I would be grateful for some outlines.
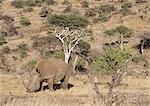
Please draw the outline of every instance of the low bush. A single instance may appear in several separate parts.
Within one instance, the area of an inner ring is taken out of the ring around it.
[[[109,36],[117,35],[115,34],[118,33],[122,35],[123,35],[123,37],[127,38],[133,36],[133,32],[134,33],[132,29],[129,28],[124,26],[125,25],[122,25],[118,26],[114,28],[104,31],[105,34]]]
[[[29,48],[27,44],[23,43],[22,43],[18,45],[17,46],[17,47],[20,57],[23,58],[27,57],[27,51],[29,51]]]
[[[49,23],[57,26],[61,26],[65,27],[74,28],[82,27],[82,28],[86,27],[89,23],[87,19],[85,17],[75,14],[69,14],[65,15],[61,14],[63,15],[50,15],[48,18]]]
[[[31,24],[30,20],[25,17],[21,17],[20,20],[20,24],[24,26],[27,26]]]
[[[35,66],[37,63],[37,61],[32,59],[33,60],[29,60],[28,63],[26,63],[23,67],[24,69],[29,71],[33,70]]]
[[[33,11],[33,7],[31,6],[27,6],[23,8],[24,13],[25,12],[29,12]]]
[[[0,45],[4,45],[3,44],[7,43],[4,37],[0,37]]]
[[[85,16],[90,17],[92,17],[96,15],[96,10],[93,8],[89,8],[91,9],[87,9],[85,13]]]
[[[122,7],[121,11],[124,17],[125,16],[126,16],[130,14],[131,13],[132,3],[130,2],[125,3],[124,5],[122,5],[121,9]]]
[[[65,58],[64,52],[62,51],[57,51],[53,54],[52,58],[53,57],[57,59],[61,59],[64,60]]]
[[[122,68],[123,65],[126,60],[127,59],[131,56],[130,55],[129,51],[124,49],[124,50],[121,51],[120,49],[116,47],[112,48],[110,47],[106,47],[108,48],[105,48],[103,53],[94,60],[93,59],[92,65],[93,69],[98,70],[96,71],[100,71],[105,74],[113,74],[117,72],[118,70],[118,69]]]
[[[97,10],[99,14],[107,14],[111,13],[111,12],[116,10],[114,6],[112,5],[101,5],[100,8],[99,6]]]

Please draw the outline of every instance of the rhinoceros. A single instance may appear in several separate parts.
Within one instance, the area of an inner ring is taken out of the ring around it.
[[[41,88],[42,87],[42,83],[46,82],[47,84],[48,82],[48,87],[50,91],[54,91],[53,86],[56,82],[60,82],[61,80],[61,84],[64,89],[68,89],[68,81],[73,71],[72,67],[63,61],[64,60],[59,59],[52,58],[48,59],[44,59],[40,60],[32,71],[25,75],[25,80],[24,78],[23,83],[24,85],[27,90],[27,92],[35,92]]]

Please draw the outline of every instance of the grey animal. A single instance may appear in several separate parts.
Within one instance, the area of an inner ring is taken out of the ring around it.
[[[53,87],[53,83],[54,84],[57,82],[61,81],[61,84],[64,89],[68,89],[68,81],[70,77],[73,72],[73,70],[71,66],[66,63],[63,60],[59,59],[51,58],[49,59],[43,59],[40,61],[39,62],[32,71],[33,72],[27,73],[25,76],[24,74],[25,78],[23,81],[23,83],[25,87],[27,90],[27,92],[35,92],[40,89],[41,85],[46,82],[47,84],[48,82],[48,86],[50,91],[54,91]]]

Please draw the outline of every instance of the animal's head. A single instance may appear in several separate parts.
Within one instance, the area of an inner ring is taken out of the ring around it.
[[[28,93],[29,92],[37,92],[35,91],[39,90],[40,86],[40,80],[39,73],[35,72],[28,72],[24,74],[23,83],[23,84],[25,87]]]

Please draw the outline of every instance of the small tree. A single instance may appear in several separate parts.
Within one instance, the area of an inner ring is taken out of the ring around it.
[[[71,55],[71,54],[74,50],[76,46],[76,44],[77,46],[79,42],[82,38],[82,37],[86,35],[85,31],[83,30],[71,30],[67,27],[60,27],[62,28],[55,28],[54,35],[61,41],[63,49],[63,51],[65,55],[65,61],[68,65]],[[59,29],[59,31],[57,30]]]
[[[103,53],[101,54],[103,55],[98,56],[92,63],[92,67],[96,70],[101,71],[99,70],[103,70],[104,73],[109,74],[116,73],[117,70],[120,69],[125,61],[126,60],[130,57],[130,55],[128,51],[124,49],[125,50],[120,50],[119,48],[115,47],[108,47],[106,48],[105,48]]]
[[[133,30],[122,25],[119,26],[113,29],[107,30],[104,32],[106,35],[111,36],[118,35],[119,36],[119,40],[115,42],[117,43],[115,44],[119,44],[120,49],[123,50],[123,43],[126,42],[125,39],[130,37],[133,36]],[[112,42],[111,41],[111,43],[112,43]]]
[[[88,20],[84,17],[76,14],[69,14],[65,15],[50,15],[48,18],[49,23],[52,25],[58,26],[67,27],[71,29],[78,28],[84,28],[89,24]]]

